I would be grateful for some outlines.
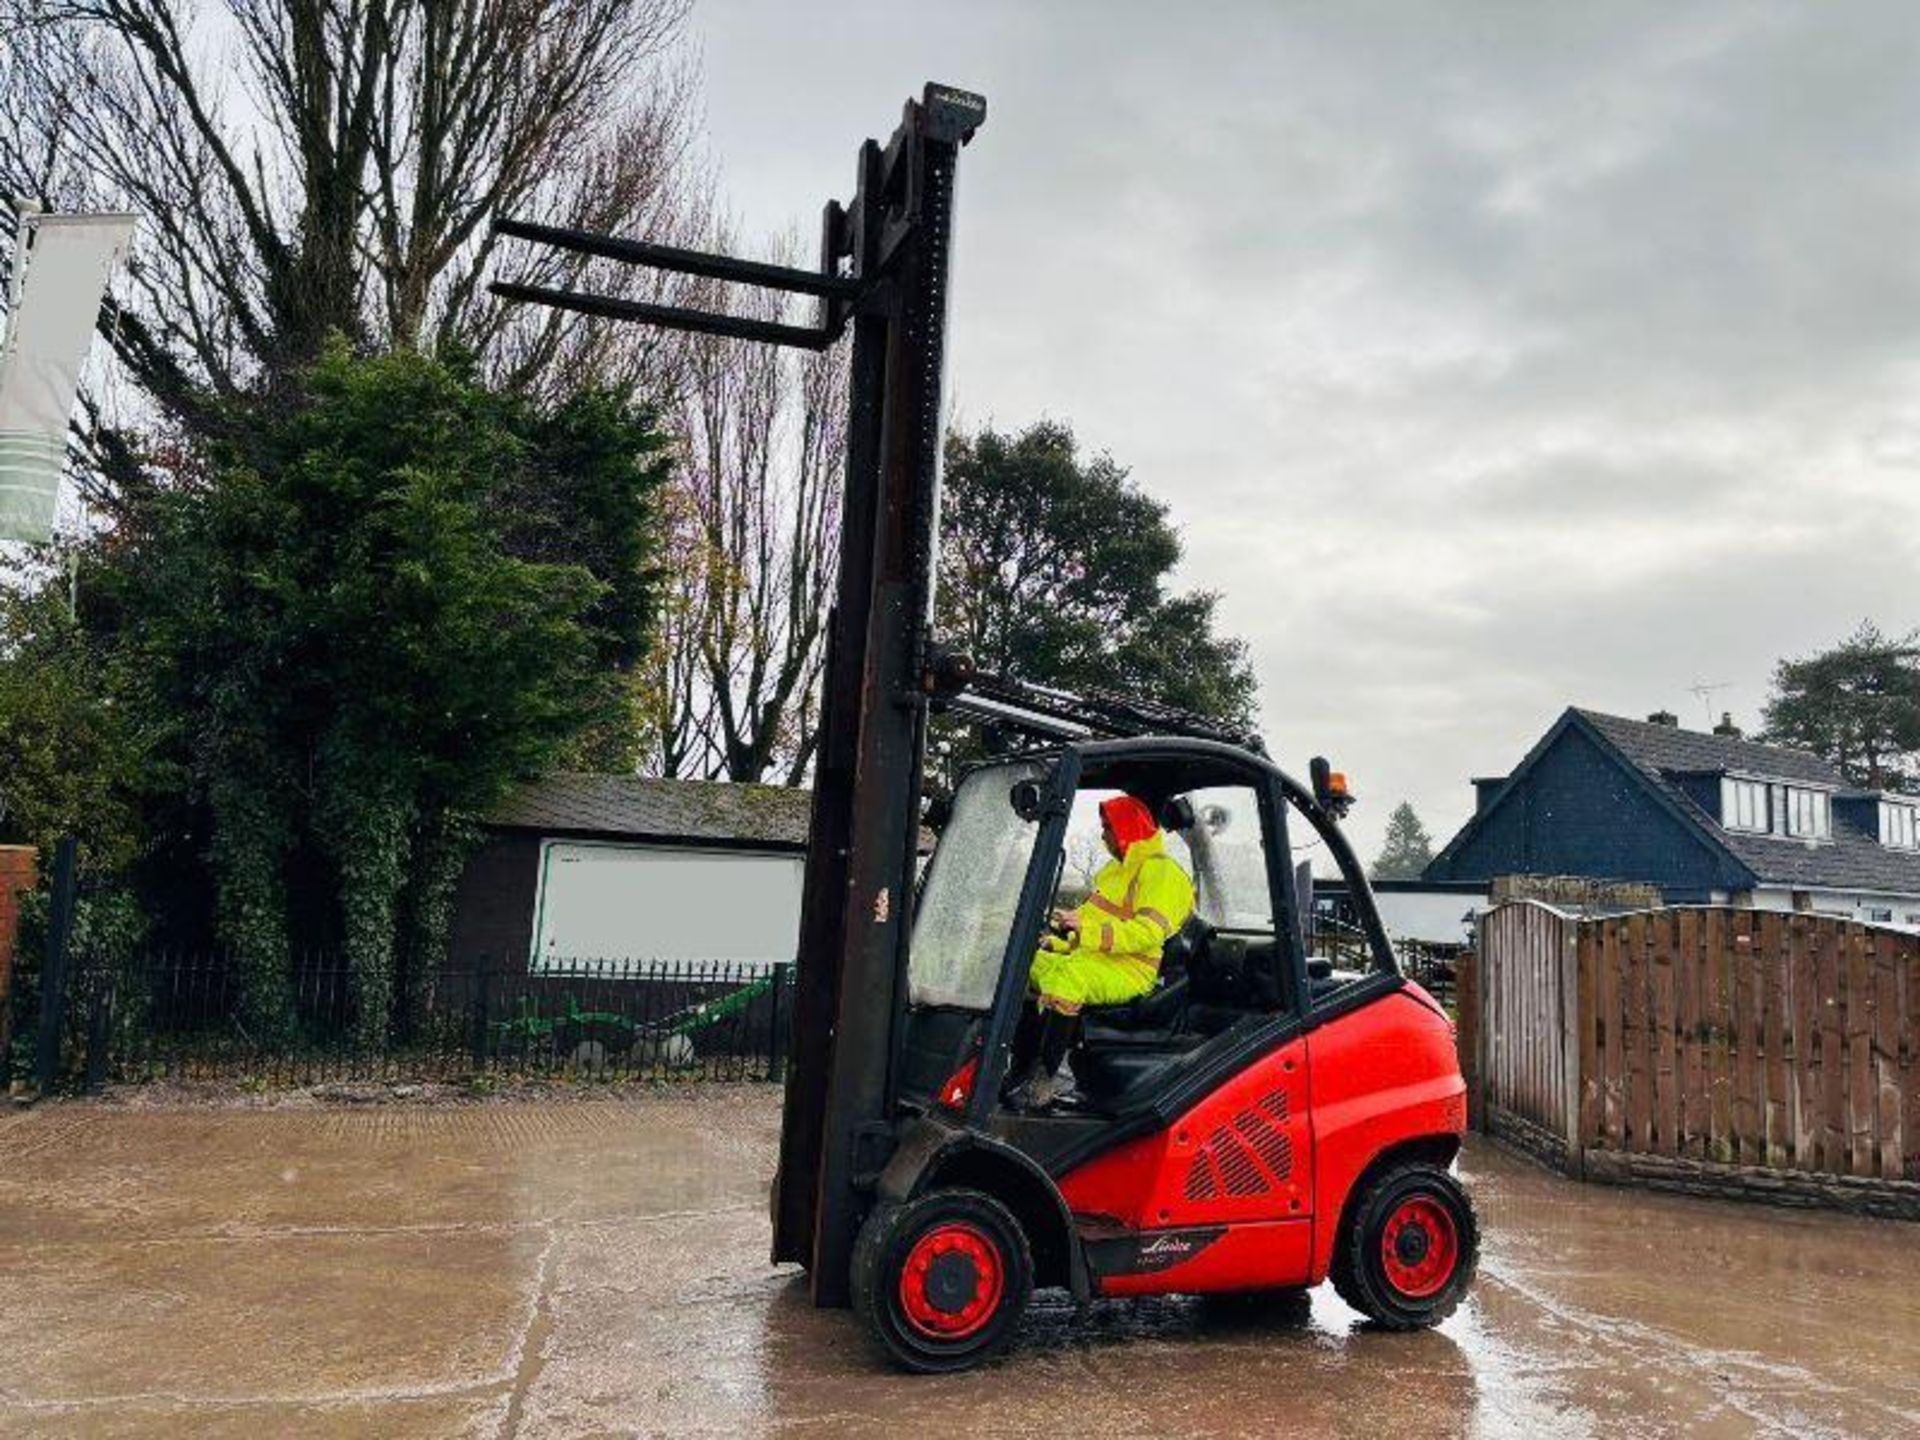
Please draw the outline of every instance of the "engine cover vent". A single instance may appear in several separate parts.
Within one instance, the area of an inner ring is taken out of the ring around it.
[[[1184,1183],[1184,1197],[1191,1202],[1222,1196],[1242,1198],[1266,1194],[1290,1177],[1293,1161],[1291,1140],[1283,1127],[1289,1113],[1287,1094],[1276,1091],[1235,1116],[1229,1123],[1216,1128],[1192,1160]]]

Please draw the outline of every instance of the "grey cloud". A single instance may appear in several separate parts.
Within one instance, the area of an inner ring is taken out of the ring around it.
[[[903,96],[934,75],[986,91],[991,119],[963,162],[951,380],[960,414],[1008,425],[1060,415],[1171,503],[1188,539],[1187,581],[1222,591],[1223,617],[1250,640],[1263,678],[1266,719],[1284,754],[1337,753],[1370,797],[1354,822],[1363,850],[1404,794],[1441,833],[1465,815],[1467,775],[1508,766],[1565,703],[1701,717],[1687,685],[1734,680],[1719,702],[1753,722],[1774,660],[1833,640],[1867,614],[1896,630],[1920,621],[1914,581],[1920,532],[1920,244],[1920,12],[1905,3],[1546,6],[1535,4],[840,4],[828,10],[767,0],[707,0],[702,9],[711,122],[734,204],[753,226],[782,228],[846,187],[856,138],[885,130]]]

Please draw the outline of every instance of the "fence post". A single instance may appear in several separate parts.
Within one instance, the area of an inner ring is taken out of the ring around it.
[[[781,993],[786,983],[788,970],[784,963],[776,963],[773,967],[769,1009],[768,1069],[766,1079],[771,1082],[782,1078],[784,1062],[781,1016]]]
[[[60,1071],[62,1029],[66,996],[69,949],[75,902],[76,841],[70,835],[57,843],[45,963],[41,979],[42,988],[35,1077],[38,1093],[50,1093]]]
[[[1585,1179],[1583,1138],[1581,1128],[1581,1024],[1578,958],[1579,919],[1567,917],[1561,920],[1562,941],[1559,957],[1559,1017],[1562,1073],[1564,1080],[1563,1134],[1566,1144],[1566,1173],[1576,1179]]]
[[[1494,939],[1492,920],[1493,914],[1483,917],[1476,954],[1475,1074],[1479,1102],[1479,1130],[1492,1135],[1495,1128],[1491,1122],[1492,1097],[1497,1089],[1492,1071],[1493,1043],[1493,1016],[1495,1008],[1496,970],[1502,968],[1495,958],[1499,948]]]
[[[479,958],[472,1007],[471,1052],[475,1069],[485,1069],[488,1056],[488,1030],[492,968],[490,955],[482,954]]]
[[[1456,960],[1456,978],[1454,1008],[1457,1056],[1465,1085],[1469,1129],[1483,1130],[1483,1097],[1478,1048],[1479,1041],[1478,999],[1480,984],[1480,954],[1477,941],[1476,948],[1465,952]]]
[[[88,1093],[96,1093],[103,1087],[109,1068],[112,1021],[116,998],[117,980],[109,974],[91,991],[85,1082]]]

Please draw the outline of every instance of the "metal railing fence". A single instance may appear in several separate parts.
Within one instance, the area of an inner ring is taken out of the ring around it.
[[[60,1026],[58,1083],[67,1086],[159,1080],[236,1080],[271,1088],[351,1081],[460,1080],[483,1076],[775,1080],[783,1078],[793,991],[793,965],[580,958],[535,969],[480,960],[441,967],[396,998],[394,1022],[374,1041],[360,1031],[352,972],[336,955],[303,955],[291,966],[289,1002],[264,1023],[244,1001],[242,968],[225,955],[162,953],[146,955],[111,974],[82,970],[73,977]]]

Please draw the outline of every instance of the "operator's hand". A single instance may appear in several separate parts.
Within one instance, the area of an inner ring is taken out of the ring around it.
[[[1079,929],[1077,910],[1057,909],[1052,912],[1051,921],[1053,928],[1067,935],[1077,934]]]

